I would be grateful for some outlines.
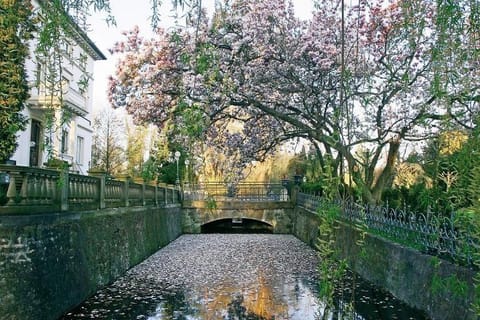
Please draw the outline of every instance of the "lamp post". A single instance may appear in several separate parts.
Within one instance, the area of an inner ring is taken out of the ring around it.
[[[181,155],[179,151],[176,151],[174,155],[175,156],[176,166],[177,171],[176,172],[176,182],[175,182],[177,186],[180,184],[179,173],[179,163],[180,155]]]

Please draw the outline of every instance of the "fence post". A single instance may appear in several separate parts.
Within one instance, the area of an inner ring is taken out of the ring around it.
[[[102,175],[98,177],[100,185],[99,186],[99,207],[100,209],[104,209],[106,206],[105,200],[106,184],[106,175]]]
[[[105,171],[101,170],[88,170],[88,175],[95,177],[99,179],[99,209],[103,209],[106,208],[105,197],[106,199],[106,178],[107,174]]]
[[[145,180],[142,184],[141,195],[142,202],[142,206],[145,206],[146,204],[145,196],[146,190],[146,184]]]
[[[124,203],[125,207],[128,207],[129,205],[129,184],[131,179],[129,175],[128,177],[128,174],[117,175],[116,179],[120,181],[123,181],[124,185],[123,195],[124,197]]]

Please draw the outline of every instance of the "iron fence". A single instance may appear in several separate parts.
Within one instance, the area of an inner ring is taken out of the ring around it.
[[[279,183],[249,183],[229,184],[218,182],[205,183],[188,186],[184,186],[183,195],[185,200],[205,200],[209,198],[213,198],[217,201],[228,201],[232,200],[241,201],[289,201],[290,199],[287,189],[285,186]]]
[[[320,208],[334,205],[340,208],[340,219],[349,223],[365,228],[374,233],[428,254],[438,256],[469,267],[474,265],[474,255],[480,251],[479,239],[475,237],[470,225],[460,226],[455,223],[457,220],[454,212],[448,217],[430,212],[424,213],[418,213],[410,211],[406,208],[402,210],[386,207],[357,203],[350,201],[343,201],[327,202],[319,196],[298,193],[297,198],[297,205],[314,212],[318,212]]]

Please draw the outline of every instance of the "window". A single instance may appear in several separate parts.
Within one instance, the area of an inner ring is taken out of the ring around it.
[[[42,127],[40,121],[39,121],[32,119],[31,124],[30,148],[30,154],[29,165],[33,167],[34,166],[40,166],[41,148]]]
[[[68,130],[64,128],[63,130],[62,128],[61,143],[61,150],[60,150],[62,154],[67,153],[68,151],[68,138],[69,134]]]
[[[71,44],[67,41],[64,41],[63,46],[65,47],[63,48],[65,53],[67,57],[72,58],[73,56],[73,50],[74,50],[72,45],[69,45]]]
[[[82,71],[86,71],[87,67],[87,63],[88,57],[86,54],[80,53],[79,60],[80,68]]]
[[[82,163],[83,165],[84,142],[84,138],[80,136],[77,136],[76,153],[76,163],[81,165]]]

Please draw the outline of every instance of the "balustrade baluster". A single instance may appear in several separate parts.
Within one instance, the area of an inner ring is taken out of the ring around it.
[[[41,200],[41,185],[39,180],[38,175],[34,175],[33,178],[33,195],[32,200],[34,204],[38,204]]]
[[[77,203],[81,204],[83,200],[82,193],[82,186],[83,184],[81,179],[75,178],[75,183],[76,199]]]
[[[84,183],[83,179],[79,178],[76,178],[76,185],[77,197],[77,201],[80,205],[81,204],[84,202],[83,191],[83,187]]]
[[[81,178],[76,177],[75,179],[75,183],[76,199],[77,203],[82,204],[83,200],[84,200],[82,194],[82,190],[83,182]]]
[[[121,190],[121,186],[117,185],[114,185],[112,191],[110,198],[111,196],[111,201],[113,201],[113,199],[118,199],[122,200],[123,199]]]
[[[76,183],[77,201],[80,205],[81,204],[83,203],[85,199],[84,200],[83,189],[84,183],[83,179],[80,178],[76,178]]]
[[[6,195],[8,199],[7,205],[15,205],[16,199],[17,199],[17,195],[16,184],[15,175],[11,175],[10,178],[10,180]]]
[[[51,174],[46,174],[45,177],[45,199],[47,204],[52,204],[53,194],[52,196],[51,183]]]
[[[95,194],[95,186],[94,182],[90,180],[88,184],[85,187],[85,195],[89,203],[94,203],[96,199]]]
[[[42,196],[41,203],[46,205],[50,203],[48,195],[48,190],[47,186],[48,180],[48,176],[47,174],[43,174],[40,176],[41,182],[41,194]]]
[[[88,183],[84,186],[85,197],[87,202],[89,203],[93,203],[95,202],[94,191],[94,182],[90,179],[88,179]]]
[[[90,181],[87,179],[82,179],[80,182],[80,194],[81,202],[85,202],[86,203],[90,202],[90,200],[88,196],[88,192],[87,188],[90,184]]]
[[[75,187],[75,181],[74,179],[70,179],[68,183],[68,186],[67,191],[68,189],[67,198],[69,203],[75,203],[76,198]]]
[[[31,187],[30,178],[29,179],[30,174],[28,173],[23,173],[22,176],[22,183],[20,191],[21,204],[29,204],[29,197],[32,192],[33,188]]]
[[[105,184],[105,201],[106,203],[110,201],[113,196],[116,192],[116,188],[110,184],[111,183],[106,181]]]
[[[29,174],[28,181],[28,196],[27,200],[29,205],[34,204],[36,204],[36,197],[37,193],[36,188],[36,179],[34,175],[33,174]]]

